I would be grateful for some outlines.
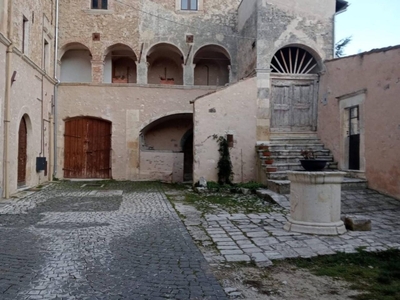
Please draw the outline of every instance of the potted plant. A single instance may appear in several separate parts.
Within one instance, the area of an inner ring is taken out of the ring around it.
[[[320,171],[324,169],[326,165],[327,161],[326,160],[316,159],[315,154],[316,151],[311,150],[313,149],[309,149],[307,150],[301,150],[301,154],[303,158],[304,159],[300,159],[300,162],[303,168],[307,171]]]

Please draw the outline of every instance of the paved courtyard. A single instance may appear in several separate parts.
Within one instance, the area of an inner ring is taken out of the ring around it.
[[[351,231],[339,236],[321,236],[288,232],[283,229],[290,207],[289,195],[280,195],[267,190],[260,190],[258,194],[278,204],[271,205],[271,213],[254,213],[250,214],[238,213],[231,214],[221,211],[214,213],[207,213],[200,217],[192,212],[188,213],[189,209],[186,204],[175,205],[180,213],[187,216],[184,221],[192,236],[198,243],[206,246],[211,244],[216,246],[216,252],[211,247],[206,255],[207,259],[210,263],[245,261],[253,261],[260,266],[268,266],[272,264],[271,260],[300,257],[309,258],[314,256],[334,254],[338,252],[352,253],[360,249],[368,251],[378,251],[393,248],[400,248],[400,201],[380,194],[369,189],[342,191],[342,214],[347,215],[365,216],[372,221],[372,231]]]
[[[53,184],[40,191],[19,199],[0,203],[0,299],[124,299],[226,299],[226,294],[212,274],[206,261],[198,249],[157,183],[111,183],[107,188],[76,183]]]

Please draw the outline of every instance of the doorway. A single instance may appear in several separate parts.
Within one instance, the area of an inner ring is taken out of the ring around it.
[[[17,183],[17,187],[21,187],[26,185],[26,177],[27,155],[27,130],[26,121],[24,117],[23,117],[20,122],[19,128],[18,141],[18,160]]]
[[[349,144],[349,167],[348,165],[349,170],[360,170],[360,131],[359,106],[356,106],[348,108],[349,128],[348,132]]]
[[[111,177],[111,166],[110,162],[111,144],[111,122],[105,120],[89,117],[80,117],[71,119],[65,121],[64,148],[64,178],[97,178],[106,179]]]

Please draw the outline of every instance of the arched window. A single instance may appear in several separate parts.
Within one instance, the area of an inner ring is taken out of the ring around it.
[[[199,49],[194,56],[193,62],[196,66],[194,72],[194,85],[203,85],[222,86],[229,83],[229,77],[230,57],[226,50],[220,46],[216,45],[208,45]]]
[[[320,69],[317,61],[314,56],[304,49],[297,47],[285,47],[276,52],[272,60],[271,65],[271,73],[292,74],[314,74],[318,73]]]
[[[148,51],[147,57],[147,61],[149,65],[148,74],[148,84],[166,84],[183,85],[183,55],[181,51],[176,47],[170,44],[165,43],[161,43],[154,46]]]
[[[136,56],[132,49],[125,45],[121,44],[117,44],[108,48],[106,52],[105,62],[104,67],[104,71],[103,82],[108,83],[137,83],[137,70],[135,61],[137,60]]]
[[[91,53],[87,47],[79,43],[73,43],[63,47],[64,53],[61,58],[61,74],[60,78],[61,82],[80,83],[87,82],[91,82],[92,78],[91,61],[92,57]]]

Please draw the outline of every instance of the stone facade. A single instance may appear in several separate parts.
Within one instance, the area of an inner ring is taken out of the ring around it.
[[[52,142],[52,100],[54,93],[54,78],[55,6],[48,1],[17,0],[17,1],[0,1],[0,69],[2,73],[0,77],[1,121],[0,125],[2,133],[0,143],[1,166],[3,171],[0,175],[2,194],[7,197],[19,188],[34,186],[51,179],[50,164],[46,170],[36,171],[36,157],[42,157],[51,162]],[[19,133],[20,125],[22,118],[26,124],[27,142],[27,149],[24,161],[20,159],[24,154],[19,154]]]
[[[323,68],[322,60],[332,57],[333,39],[333,18],[336,11],[335,0],[308,0],[300,5],[300,1],[222,0],[213,1],[197,0],[197,10],[182,10],[181,0],[134,1],[108,0],[107,7],[92,7],[91,0],[52,1],[8,1],[0,2],[1,47],[0,64],[5,65],[11,60],[11,73],[5,76],[11,81],[12,71],[18,71],[10,95],[5,91],[3,103],[12,103],[9,111],[11,123],[5,148],[15,156],[18,151],[18,125],[23,115],[27,123],[29,149],[26,186],[31,186],[55,176],[63,179],[67,162],[75,167],[77,155],[73,139],[82,139],[83,153],[93,160],[94,154],[93,145],[104,140],[107,134],[93,133],[90,138],[66,133],[66,122],[73,120],[101,120],[111,125],[110,150],[111,155],[109,177],[122,180],[159,179],[171,181],[182,181],[190,171],[196,180],[203,175],[214,181],[217,172],[211,162],[215,161],[216,149],[214,142],[202,139],[210,134],[234,134],[233,156],[235,181],[255,180],[255,143],[270,139],[272,80],[277,76],[281,79],[316,79]],[[302,74],[301,78],[291,70],[284,74],[275,74],[271,68],[272,59],[280,49],[289,47],[305,51],[317,63],[314,74]],[[15,157],[9,157],[9,171],[6,179],[12,192],[17,189],[16,171],[19,165]],[[47,175],[35,172],[35,160],[37,156],[47,157],[50,163]],[[5,52],[11,41],[14,52],[8,60]],[[6,84],[0,77],[0,89],[5,90]],[[8,32],[8,23],[14,24],[15,29]],[[216,110],[213,114],[208,111],[207,106]],[[52,91],[58,79],[62,82]],[[55,30],[57,15],[59,32]],[[6,110],[2,115],[9,116]],[[53,143],[56,150],[53,156]]]

